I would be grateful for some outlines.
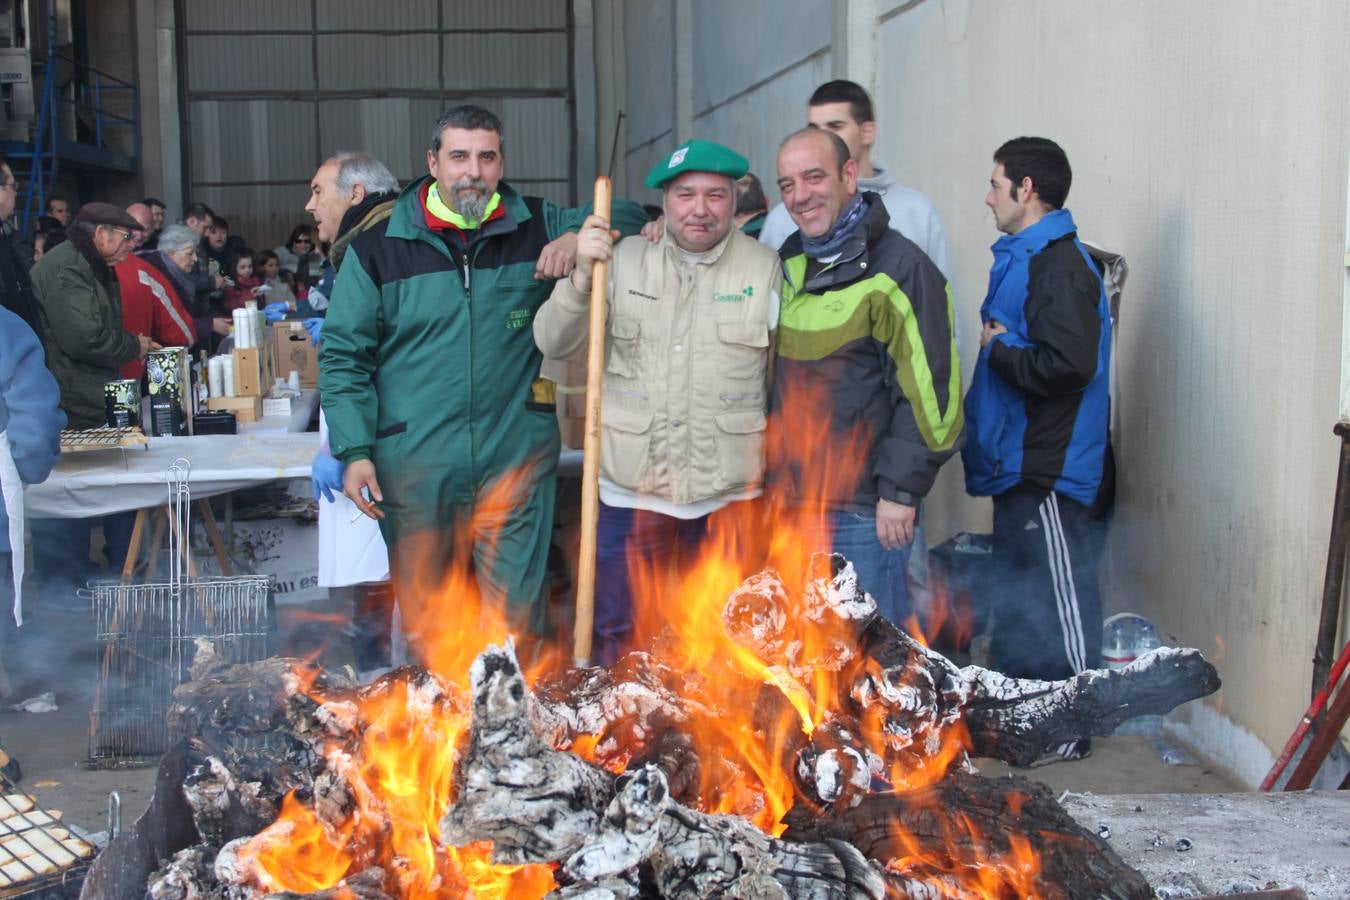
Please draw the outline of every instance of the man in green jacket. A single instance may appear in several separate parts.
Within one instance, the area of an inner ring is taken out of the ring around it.
[[[47,364],[60,388],[60,404],[73,430],[105,425],[105,383],[121,378],[119,367],[158,346],[149,337],[124,331],[119,285],[113,268],[132,252],[135,236],[143,227],[120,207],[98,202],[84,205],[69,230],[67,241],[44,255],[31,272],[34,294],[40,307]],[[93,574],[90,555],[90,519],[32,519],[35,570],[42,581],[41,600],[45,605],[88,609],[87,602],[81,605],[73,593]],[[133,513],[120,513],[103,518],[107,558],[116,571],[121,568],[130,541]]]
[[[502,123],[488,110],[468,104],[449,109],[437,123],[427,156],[429,176],[404,187],[388,221],[363,233],[350,244],[336,282],[320,350],[320,387],[332,454],[347,465],[343,492],[366,514],[379,519],[390,551],[395,587],[413,645],[425,654],[438,612],[421,603],[455,564],[472,568],[483,600],[504,607],[515,630],[541,635],[545,629],[544,586],[554,504],[554,476],[560,442],[551,397],[533,392],[542,358],[533,341],[531,321],[557,278],[568,273],[575,259],[575,233],[589,209],[565,209],[539,198],[521,196],[503,180]],[[639,206],[616,201],[613,218],[624,233],[633,233],[646,220]]]
[[[106,203],[91,203],[82,208],[69,232],[67,242],[48,253],[31,270],[34,291],[43,313],[47,362],[61,389],[61,405],[67,414],[70,428],[90,428],[105,425],[104,387],[107,382],[118,379],[120,365],[141,357],[154,345],[149,337],[124,331],[120,293],[114,267],[128,256],[135,246],[133,238],[142,226],[122,209]]]

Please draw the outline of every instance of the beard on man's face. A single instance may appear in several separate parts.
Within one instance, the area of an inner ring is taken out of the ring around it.
[[[453,204],[456,211],[468,222],[475,225],[481,223],[491,198],[491,191],[484,180],[465,177],[455,183],[452,190]]]

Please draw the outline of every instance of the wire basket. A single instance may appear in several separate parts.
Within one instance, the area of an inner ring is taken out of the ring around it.
[[[95,702],[91,713],[89,754],[90,764],[100,768],[155,762],[179,736],[171,733],[167,719],[175,688],[187,680],[201,639],[209,642],[216,657],[224,663],[259,661],[269,655],[269,635],[271,630],[270,579],[262,575],[199,578],[189,549],[190,463],[180,459],[169,470],[170,576],[167,582],[138,584],[98,583],[91,585],[96,637],[101,647]]]

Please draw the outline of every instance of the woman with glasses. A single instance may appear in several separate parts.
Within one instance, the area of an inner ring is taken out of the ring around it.
[[[300,224],[295,227],[286,243],[274,249],[280,263],[280,268],[291,272],[300,279],[312,280],[317,276],[323,257],[318,246],[316,233],[314,227],[308,224]]]

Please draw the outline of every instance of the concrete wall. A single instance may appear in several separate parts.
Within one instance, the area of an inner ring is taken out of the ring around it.
[[[804,102],[814,84],[839,74],[864,82],[876,98],[879,133],[875,156],[936,202],[951,241],[968,374],[995,228],[983,202],[994,147],[1018,133],[1050,135],[1064,145],[1077,172],[1070,203],[1085,237],[1127,255],[1131,266],[1118,333],[1120,504],[1105,572],[1108,611],[1132,609],[1154,618],[1170,641],[1200,647],[1217,657],[1226,688],[1194,722],[1191,737],[1250,782],[1258,781],[1306,705],[1338,447],[1330,429],[1337,419],[1346,259],[1347,163],[1350,159],[1350,6],[1338,0],[1309,1],[1294,9],[1255,0],[1185,3],[1094,0],[912,0],[798,0],[720,4],[702,0],[650,0],[623,6],[627,173],[618,186],[637,197],[647,168],[683,136],[716,138],[745,151],[771,191],[776,142],[802,121]],[[988,504],[964,498],[959,463],[952,463],[931,500],[928,525],[935,541],[955,530],[988,527]]]
[[[597,16],[602,8],[613,10],[622,18],[622,65],[598,69],[599,79],[625,72],[621,99],[597,103],[598,126],[608,144],[618,110],[627,116],[619,145],[624,168],[616,174],[616,190],[623,196],[659,204],[659,194],[641,185],[652,166],[688,138],[716,139],[743,151],[768,187],[773,182],[776,147],[783,136],[804,123],[804,100],[817,83],[830,78],[830,7],[815,0],[742,0],[734,5],[707,0],[646,0],[636,3],[596,0]],[[822,5],[827,9],[823,27],[807,27]],[[612,47],[597,47],[598,54],[613,55]]]

